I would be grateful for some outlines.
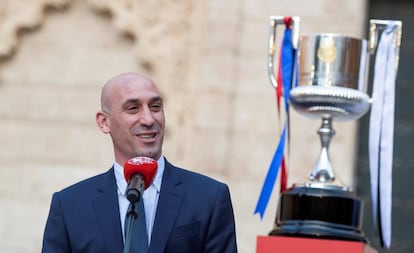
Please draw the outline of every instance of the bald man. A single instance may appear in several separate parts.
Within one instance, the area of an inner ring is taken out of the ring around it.
[[[158,169],[152,184],[144,191],[143,199],[148,237],[148,253],[230,253],[237,252],[234,216],[229,190],[227,185],[206,176],[174,166],[162,154],[165,124],[163,100],[157,87],[151,79],[136,73],[124,73],[114,77],[104,84],[101,97],[101,109],[96,115],[97,125],[104,134],[109,134],[112,141],[114,153],[114,164],[107,172],[84,180],[53,194],[48,218],[45,226],[42,253],[55,253],[66,252],[79,253],[94,252],[121,253],[124,248],[124,223],[129,202],[124,194],[127,184],[123,174],[123,164],[131,158],[141,156],[150,157],[158,162]]]

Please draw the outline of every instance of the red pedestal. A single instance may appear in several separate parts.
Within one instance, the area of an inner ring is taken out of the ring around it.
[[[296,237],[276,236],[257,236],[257,242],[256,253],[377,253],[377,251],[368,245],[361,242],[338,240],[319,239],[309,238]]]

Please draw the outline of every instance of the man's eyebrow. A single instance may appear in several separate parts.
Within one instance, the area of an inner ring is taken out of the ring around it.
[[[122,104],[122,108],[123,107],[130,104],[136,104],[140,103],[141,100],[136,98],[130,98],[132,99],[128,99]],[[158,96],[151,98],[149,101],[149,103],[158,102],[158,101],[163,102],[162,98],[159,96]]]
[[[140,100],[138,99],[127,99],[126,101],[122,103],[122,107],[124,107],[130,104],[135,104],[139,103]]]
[[[161,97],[159,96],[155,96],[149,99],[149,103],[160,102],[162,102],[163,101]]]
[[[158,101],[163,102],[163,101],[162,97],[158,96],[154,97],[149,101],[152,102],[157,102]]]

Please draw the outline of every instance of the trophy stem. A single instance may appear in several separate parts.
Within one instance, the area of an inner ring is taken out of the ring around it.
[[[322,123],[321,127],[317,131],[320,137],[321,145],[322,147],[319,158],[309,178],[313,182],[322,183],[333,182],[335,179],[335,177],[330,160],[328,150],[331,139],[335,135],[335,131],[332,126],[332,118],[329,116],[322,116]]]

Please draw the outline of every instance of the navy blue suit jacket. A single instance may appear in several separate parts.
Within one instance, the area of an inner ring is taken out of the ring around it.
[[[166,161],[155,221],[148,253],[204,253],[233,253],[237,251],[233,210],[229,190],[227,185],[205,176],[176,167]],[[124,249],[118,202],[116,183],[113,168],[107,172],[85,180],[53,194],[50,210],[44,233],[42,253],[61,253],[65,252],[80,253],[121,253]]]

